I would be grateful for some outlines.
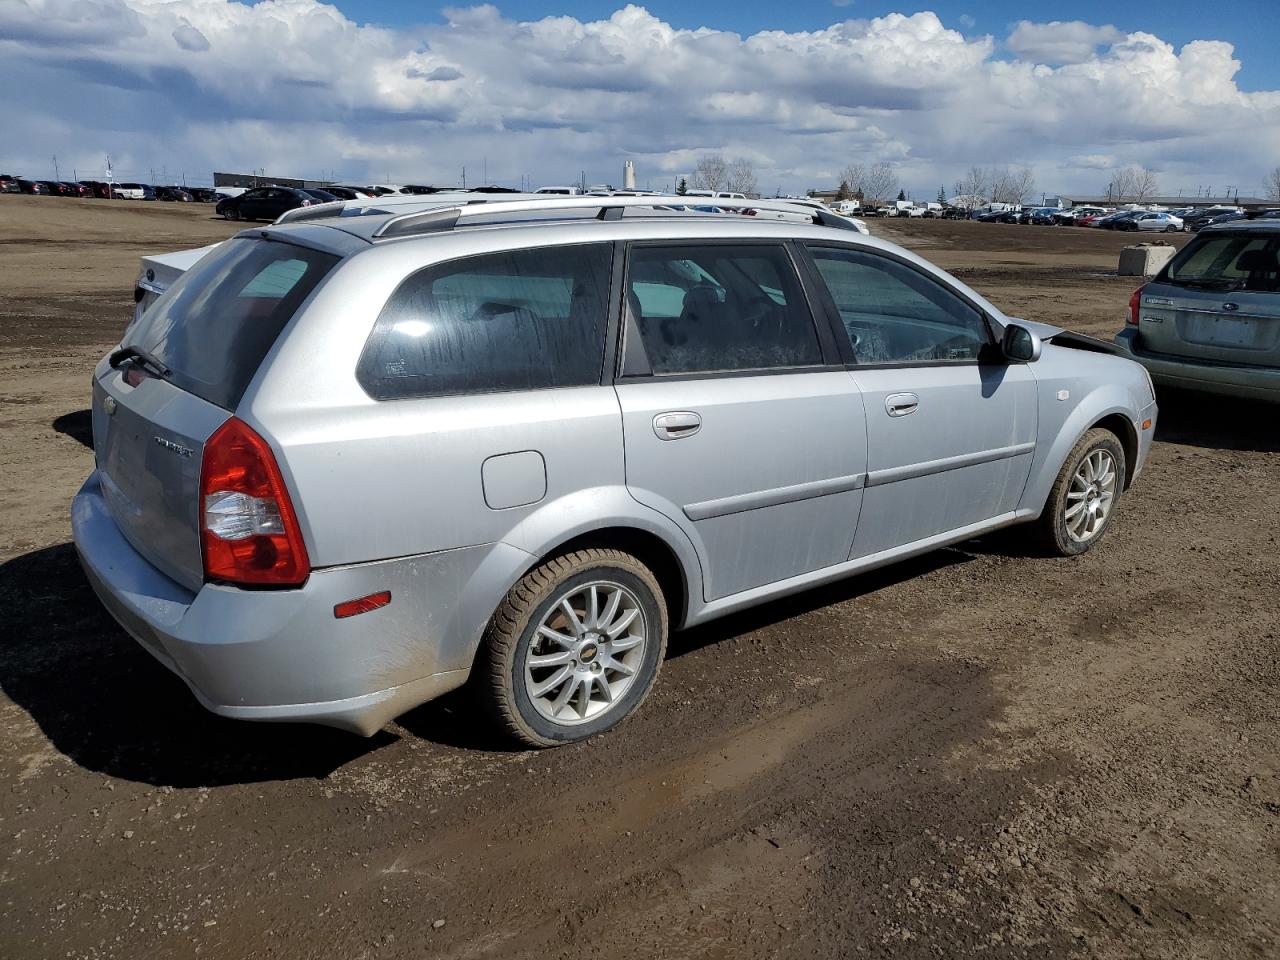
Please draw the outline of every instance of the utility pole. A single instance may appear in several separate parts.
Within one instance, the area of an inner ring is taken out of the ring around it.
[[[463,164],[462,171],[462,189],[466,191],[466,168]]]
[[[60,180],[60,177],[56,155],[53,155],[53,162],[55,169],[55,180]]]

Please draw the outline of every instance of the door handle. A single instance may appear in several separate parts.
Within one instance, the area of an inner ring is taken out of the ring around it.
[[[919,397],[912,393],[900,393],[887,396],[884,403],[889,417],[902,417],[915,412],[919,406]]]
[[[695,412],[687,411],[674,411],[656,415],[653,420],[653,428],[656,435],[663,440],[675,440],[691,436],[699,432],[702,422],[700,415]]]

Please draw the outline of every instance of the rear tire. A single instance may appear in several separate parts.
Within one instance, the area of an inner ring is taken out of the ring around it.
[[[1051,555],[1067,557],[1080,555],[1093,548],[1110,527],[1121,498],[1126,474],[1125,450],[1116,435],[1106,429],[1094,428],[1084,434],[1068,455],[1051,490],[1041,515],[1036,524],[1039,543]]]
[[[656,679],[667,645],[667,612],[660,586],[651,571],[632,555],[609,549],[584,549],[550,559],[524,576],[509,592],[489,623],[476,665],[478,691],[495,722],[509,736],[528,747],[549,747],[583,740],[612,728],[640,706]]]

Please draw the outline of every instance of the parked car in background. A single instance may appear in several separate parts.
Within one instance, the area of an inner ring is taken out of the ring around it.
[[[175,186],[155,186],[156,198],[161,201],[184,202],[193,202],[193,196],[185,187]]]
[[[50,180],[41,180],[40,183],[46,188],[48,195],[61,197],[72,196],[76,195],[67,184],[60,181]]]
[[[1057,224],[1056,216],[1059,212],[1058,208],[1044,207],[1031,209],[1027,217],[1026,222],[1032,225],[1047,225],[1051,226]]]
[[[1183,228],[1183,221],[1172,214],[1161,212],[1142,212],[1122,222],[1120,229],[1145,232],[1181,232]]]
[[[1082,218],[1105,215],[1107,212],[1105,208],[1094,206],[1078,206],[1067,210],[1055,209],[1053,215],[1054,221],[1059,225],[1078,225]]]
[[[369,192],[363,189],[341,185],[328,185],[323,189],[327,192],[343,200],[368,199],[372,196]]]
[[[22,193],[20,182],[22,178],[12,174],[0,174],[0,193]]]
[[[1096,223],[1099,228],[1113,230],[1129,230],[1128,221],[1148,211],[1127,209],[1115,212],[1099,219]]]
[[[301,207],[307,207],[319,202],[302,190],[288,187],[271,186],[251,189],[235,197],[226,198],[217,203],[216,214],[230,220],[274,220],[286,211]]]
[[[1059,329],[1009,318],[966,286],[907,250],[825,222],[662,213],[681,198],[568,198],[425,206],[354,217],[326,207],[228,239],[193,265],[144,312],[94,371],[92,405],[96,466],[71,507],[75,544],[90,583],[113,616],[217,714],[246,719],[319,721],[369,736],[395,715],[471,681],[501,728],[525,746],[556,746],[607,731],[639,706],[657,678],[670,632],[1016,523],[1028,522],[1047,551],[1072,557],[1098,546],[1148,454],[1157,411],[1147,374],[1119,356],[1081,350]],[[529,220],[550,202],[567,204],[558,220]]]
[[[333,193],[326,190],[314,188],[301,188],[303,193],[308,194],[316,203],[325,203],[348,199],[339,197]]]
[[[1226,215],[1232,214],[1243,213],[1243,207],[1220,205],[1218,206],[1198,208],[1184,217],[1184,224],[1187,230],[1195,232],[1213,220]]]
[[[22,178],[18,178],[17,183],[21,193],[32,195],[49,195],[50,191],[43,183]]]
[[[1132,293],[1125,327],[1115,339],[1126,354],[1144,365],[1158,385],[1186,388],[1232,396],[1280,402],[1280,218],[1259,216],[1202,228],[1151,281]]]
[[[133,182],[123,182],[114,184],[113,193],[117,199],[156,200],[155,188],[151,185]]]
[[[198,187],[185,187],[194,202],[207,203],[215,203],[218,198],[214,190],[210,188]]]

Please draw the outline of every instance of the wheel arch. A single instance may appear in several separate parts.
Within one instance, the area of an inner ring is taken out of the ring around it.
[[[1119,413],[1112,413],[1093,422],[1089,429],[1099,428],[1107,430],[1117,436],[1125,453],[1125,468],[1124,489],[1128,489],[1132,483],[1139,450],[1139,441],[1136,429],[1128,417]]]
[[[520,577],[553,557],[582,549],[593,548],[617,549],[635,556],[653,572],[662,590],[672,628],[678,628],[686,619],[691,591],[690,580],[684,564],[670,544],[658,533],[635,526],[616,524],[577,534],[551,546],[530,561]]]

